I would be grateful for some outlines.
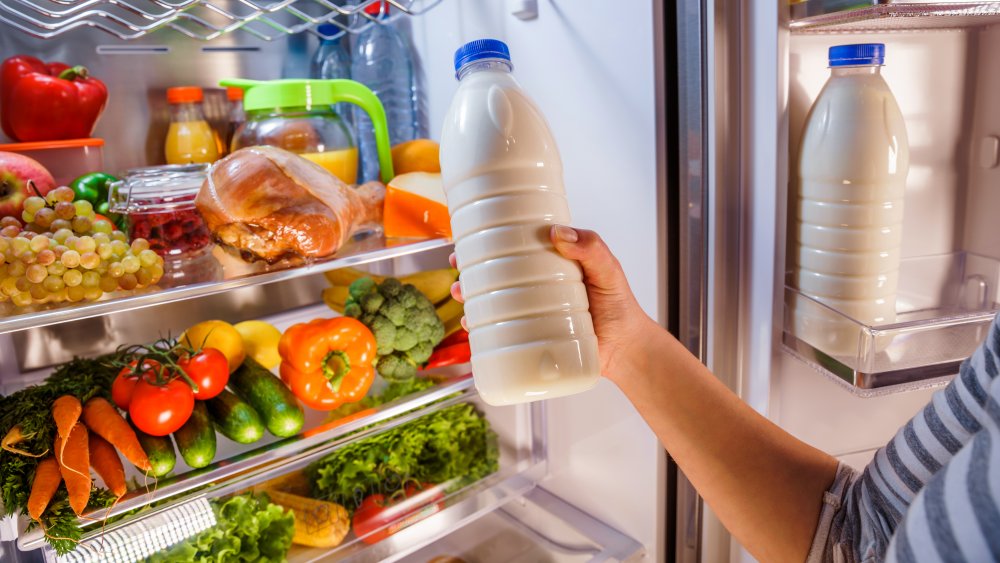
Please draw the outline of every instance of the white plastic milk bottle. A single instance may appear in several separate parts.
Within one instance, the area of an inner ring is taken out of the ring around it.
[[[909,162],[908,142],[903,116],[880,71],[885,51],[883,44],[836,45],[829,49],[830,77],[812,107],[806,122],[800,150],[798,196],[790,229],[793,236],[793,283],[800,292],[863,324],[878,325],[895,322],[901,248],[904,192]],[[799,298],[795,304],[795,335],[830,355],[857,354],[860,332],[858,325],[820,306]],[[877,347],[889,344],[882,339]]]
[[[455,53],[456,74],[460,84],[445,120],[440,152],[442,178],[450,214],[472,352],[472,372],[481,397],[490,405],[506,405],[562,396],[586,390],[596,385],[600,372],[597,343],[579,264],[561,257],[549,242],[551,225],[571,223],[564,187],[561,159],[544,117],[511,75],[512,65],[507,45],[498,40],[484,39],[466,44]]]

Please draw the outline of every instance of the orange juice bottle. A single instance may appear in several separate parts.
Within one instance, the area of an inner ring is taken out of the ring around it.
[[[218,142],[212,129],[206,120],[202,110],[203,92],[200,87],[186,86],[167,89],[167,99],[170,105],[171,119],[165,143],[165,156],[167,164],[211,163],[219,158]]]

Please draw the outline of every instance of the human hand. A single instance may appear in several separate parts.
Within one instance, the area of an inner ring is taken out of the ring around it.
[[[583,269],[583,280],[587,290],[590,310],[598,340],[602,374],[613,380],[628,369],[624,366],[636,353],[635,347],[640,344],[648,330],[659,328],[643,311],[634,297],[621,266],[602,239],[593,231],[572,228],[560,225],[551,228],[550,237],[557,251],[566,258],[578,261]],[[452,296],[463,302],[459,281],[451,286]],[[456,267],[455,255],[451,254],[450,261],[452,266]],[[467,328],[463,317],[462,325]]]

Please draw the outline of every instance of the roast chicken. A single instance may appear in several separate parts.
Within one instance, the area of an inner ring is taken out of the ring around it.
[[[318,165],[284,150],[275,147],[257,146],[238,150],[214,164],[195,201],[197,207],[216,240],[222,245],[238,251],[245,260],[262,260],[273,263],[288,257],[319,258],[334,254],[355,232],[380,224],[385,190],[381,183],[371,182],[355,188],[347,185]]]

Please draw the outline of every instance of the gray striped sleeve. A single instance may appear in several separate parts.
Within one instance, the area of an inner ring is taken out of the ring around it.
[[[842,468],[826,498],[809,561],[876,561],[888,557],[894,561],[1000,561],[1000,415],[1000,327],[998,314],[984,343],[963,364],[959,374],[946,388],[934,394],[930,403],[901,429],[862,472]],[[828,502],[831,494],[837,502]]]

